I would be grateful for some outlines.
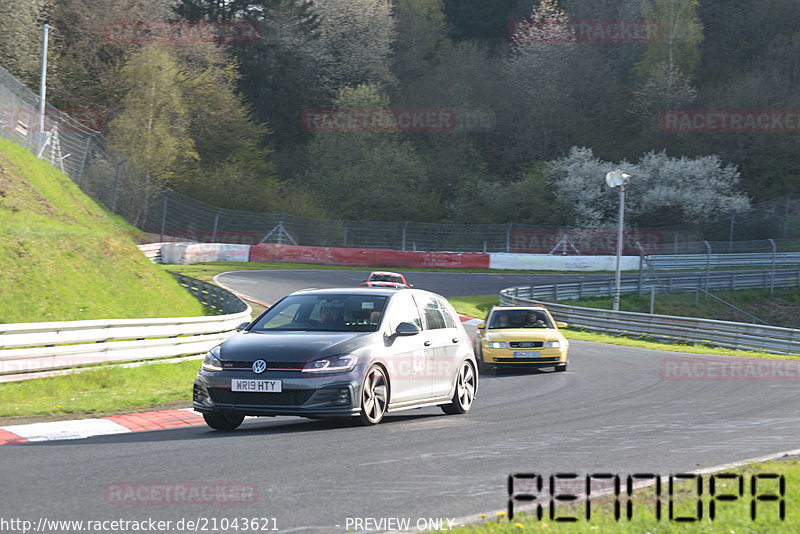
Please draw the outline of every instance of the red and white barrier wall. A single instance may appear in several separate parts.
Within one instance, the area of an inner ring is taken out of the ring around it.
[[[329,265],[400,268],[487,268],[503,270],[611,271],[616,270],[616,256],[568,256],[537,254],[486,253],[434,252],[408,252],[389,249],[372,249],[306,246],[271,244],[247,245],[212,243],[161,243],[161,262],[169,264],[189,264],[220,261],[243,262],[286,262]],[[622,256],[621,261],[621,270],[639,270],[639,256]]]

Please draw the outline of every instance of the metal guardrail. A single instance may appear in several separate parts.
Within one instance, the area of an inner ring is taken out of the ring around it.
[[[193,355],[206,352],[229,337],[240,323],[250,320],[251,310],[250,306],[222,288],[183,276],[178,276],[178,281],[204,303],[227,314],[198,317],[142,319],[117,319],[8,324],[0,324],[0,376],[24,374],[26,379],[42,376],[42,371],[54,371],[107,362],[124,362]]]
[[[563,299],[578,298],[582,291],[583,296],[610,296],[613,285],[613,279],[610,284],[603,282],[587,282],[541,286],[519,286],[501,290],[500,304],[539,304],[547,307],[557,320],[567,322],[573,327],[605,333],[644,336],[673,341],[686,341],[737,349],[792,354],[800,354],[800,330],[768,326],[704,319],[607,310],[572,306],[541,300],[547,298]],[[630,285],[630,280],[625,280],[622,287],[628,287],[628,294],[637,290]],[[786,280],[792,280],[797,285],[799,273],[795,273]],[[732,286],[740,288],[735,282],[731,281]]]
[[[620,293],[648,293],[652,287],[669,291],[692,291],[698,288],[706,290],[737,290],[779,287],[793,287],[800,286],[800,270],[772,271],[709,273],[661,274],[658,279],[640,278],[625,278],[621,280]],[[509,291],[513,288],[515,297],[526,299],[549,299],[560,300],[579,299],[591,297],[607,297],[613,295],[614,278],[608,280],[572,282],[531,286],[521,286],[504,290]]]
[[[708,267],[712,269],[746,267],[769,267],[773,266],[782,267],[800,265],[800,253],[794,252],[772,253],[738,253],[702,254],[649,255],[648,260],[652,268],[658,270],[669,270],[704,269]]]

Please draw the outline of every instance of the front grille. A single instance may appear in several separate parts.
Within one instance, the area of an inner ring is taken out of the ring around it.
[[[555,363],[560,361],[559,357],[534,357],[530,358],[494,358],[494,363]]]
[[[266,370],[301,370],[305,364],[304,362],[279,362],[269,361],[266,362],[267,368]],[[252,370],[253,361],[222,361],[222,368],[226,370]]]
[[[508,343],[511,348],[541,348],[544,346],[544,342],[540,341],[521,341],[513,342]]]
[[[229,389],[223,388],[210,388],[209,391],[213,403],[228,404],[270,406],[301,406],[309,399],[314,392],[313,390],[288,390],[278,393],[240,392],[233,392]]]

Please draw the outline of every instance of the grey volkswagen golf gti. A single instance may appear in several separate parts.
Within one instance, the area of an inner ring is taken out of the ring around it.
[[[283,298],[236,334],[206,354],[194,384],[193,405],[204,417],[208,425],[217,430],[233,430],[241,424],[245,416],[293,415],[311,417],[358,417],[365,426],[379,423],[387,412],[438,405],[447,414],[462,414],[470,411],[478,386],[477,365],[469,336],[449,303],[442,296],[423,290],[409,289],[340,288],[298,291]]]

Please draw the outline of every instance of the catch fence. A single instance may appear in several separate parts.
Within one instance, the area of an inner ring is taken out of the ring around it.
[[[0,136],[22,145],[63,171],[86,193],[158,241],[177,240],[254,244],[261,242],[354,248],[384,248],[407,251],[500,252],[543,254],[616,254],[616,229],[584,229],[516,224],[457,224],[390,221],[340,220],[304,217],[289,214],[259,213],[225,209],[198,201],[166,187],[112,147],[98,130],[102,120],[98,110],[73,110],[71,115],[46,104],[44,115],[40,114],[39,97],[0,66]],[[628,228],[625,233],[624,254],[638,255],[637,242],[651,255],[689,253],[706,241],[712,243],[715,253],[763,252],[767,238],[773,238],[782,252],[800,252],[800,195],[791,195],[753,207],[747,215],[730,215],[700,227],[693,225],[665,228]]]

